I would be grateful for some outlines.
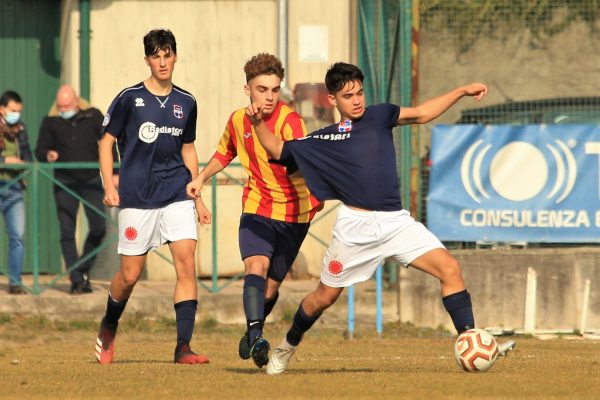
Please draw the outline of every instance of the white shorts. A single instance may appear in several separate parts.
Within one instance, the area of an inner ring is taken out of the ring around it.
[[[446,247],[422,224],[414,220],[406,210],[388,212],[374,211],[357,211],[341,205],[333,231],[333,238],[324,258],[324,263],[321,275],[321,282],[330,287],[345,287],[370,279],[378,267],[385,259],[390,257],[407,267],[415,259],[431,250]]]
[[[119,211],[118,217],[119,233],[118,254],[127,255],[141,255],[168,242],[174,242],[179,240],[190,239],[197,240],[197,233],[195,205],[193,200],[185,200],[169,204],[165,207],[154,209],[145,209],[125,208]]]

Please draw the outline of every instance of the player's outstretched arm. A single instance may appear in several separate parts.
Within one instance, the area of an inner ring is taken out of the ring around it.
[[[105,133],[99,142],[99,164],[105,192],[103,203],[109,207],[117,207],[120,203],[120,199],[115,185],[115,181],[113,177],[113,165],[114,161],[113,156],[113,148],[116,138],[108,133]]]
[[[264,121],[261,106],[255,103],[252,103],[246,109],[246,113],[252,124],[260,142],[272,159],[278,160],[280,159],[283,147],[283,141],[276,135],[275,135],[269,130]]]
[[[474,97],[476,101],[480,101],[487,93],[488,89],[486,85],[481,83],[473,83],[459,87],[442,95],[426,101],[415,107],[401,107],[397,125],[420,124],[426,123],[436,118],[442,114],[460,99],[465,96],[469,96]]]

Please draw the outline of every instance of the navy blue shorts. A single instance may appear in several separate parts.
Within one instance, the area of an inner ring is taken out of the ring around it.
[[[261,255],[268,257],[271,261],[267,276],[272,279],[279,282],[283,281],[287,273],[291,267],[298,253],[302,243],[308,232],[311,223],[295,223],[280,221],[254,214],[243,213],[240,219],[239,234],[239,244],[242,260],[250,256]]]

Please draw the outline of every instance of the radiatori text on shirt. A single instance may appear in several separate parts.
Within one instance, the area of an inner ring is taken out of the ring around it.
[[[349,139],[351,135],[350,133],[316,133],[305,137],[308,138],[318,139],[325,140],[331,140],[333,141]]]
[[[519,228],[587,228],[592,226],[588,211],[584,210],[500,210],[478,209],[463,209],[460,213],[460,225],[468,227],[496,227]],[[593,220],[595,227],[600,227],[600,211],[596,211]]]

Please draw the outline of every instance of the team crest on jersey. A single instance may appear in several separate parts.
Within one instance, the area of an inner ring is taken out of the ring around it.
[[[342,133],[350,132],[352,128],[352,121],[350,120],[344,120],[340,122],[338,126],[338,130],[341,134]]]
[[[178,105],[174,105],[173,112],[175,117],[179,119],[182,119],[184,114],[183,115],[183,111],[182,106]]]

